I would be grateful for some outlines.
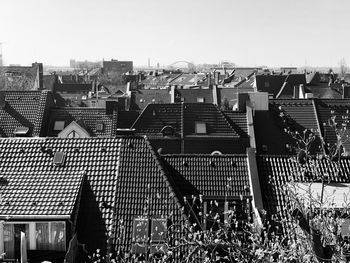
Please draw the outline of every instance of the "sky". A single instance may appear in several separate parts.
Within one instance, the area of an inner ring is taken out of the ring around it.
[[[114,59],[123,60],[132,60],[136,66],[148,65],[148,58],[153,67],[158,63],[165,66],[178,61],[188,61],[198,64],[228,61],[240,66],[337,66],[342,57],[350,65],[350,0],[170,0],[0,0],[0,42],[4,42],[2,48],[4,63],[26,65],[36,61],[46,65],[69,66],[69,59],[97,61]]]

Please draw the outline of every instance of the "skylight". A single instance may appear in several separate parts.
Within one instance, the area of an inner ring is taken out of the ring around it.
[[[57,152],[54,154],[53,163],[54,165],[59,166],[63,166],[65,161],[65,156],[66,156],[64,152]]]
[[[196,122],[195,125],[195,133],[198,134],[205,134],[207,133],[206,124],[205,122]]]

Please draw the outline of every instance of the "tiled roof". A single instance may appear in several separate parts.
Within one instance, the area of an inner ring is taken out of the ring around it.
[[[107,137],[115,135],[115,131],[113,131],[113,124],[118,120],[111,115],[107,115],[105,108],[92,108],[82,107],[78,108],[67,107],[63,108],[55,108],[51,109],[50,113],[48,131],[48,136],[57,136],[60,131],[54,130],[54,126],[56,121],[64,121],[64,127],[67,127],[73,120],[83,125],[84,128],[89,132],[91,136],[102,137]],[[97,124],[103,123],[103,130],[97,130]]]
[[[350,108],[350,99],[340,99],[336,100],[334,99],[328,100],[325,99],[321,100],[315,100],[321,129],[322,129],[322,133],[326,143],[333,145],[337,143],[337,139],[336,134],[334,128],[330,127],[328,123],[331,117],[334,116],[337,118],[335,120],[338,124],[339,128],[344,121],[343,116],[349,116]],[[350,143],[349,139],[343,138],[343,145],[346,150],[350,153]],[[348,131],[345,135],[349,135]]]
[[[163,87],[169,84],[170,81],[176,77],[180,75],[178,74],[162,74],[164,75],[154,76],[147,76],[146,79],[142,80],[140,84],[143,85],[145,85],[147,87],[152,87],[156,88]]]
[[[291,98],[293,95],[294,90],[293,89],[294,86],[298,86],[301,84],[305,85],[306,83],[305,75],[303,74],[299,74],[277,75],[267,75],[259,74],[257,75],[256,76],[256,86],[258,91],[267,92],[271,95],[272,93],[275,98],[278,94],[280,98]],[[285,81],[287,84],[281,93],[280,92]]]
[[[167,216],[171,221],[176,222],[181,218],[180,204],[172,187],[173,183],[161,166],[159,159],[151,149],[149,144],[146,140],[138,138],[131,138],[123,140],[121,147],[119,158],[118,157],[119,168],[117,172],[116,197],[115,210],[116,225],[115,234],[115,244],[129,252],[131,246],[133,218],[144,215],[155,216]]]
[[[132,125],[136,120],[140,114],[140,112],[138,111],[131,111],[133,110],[127,111],[120,111],[122,110],[118,111],[117,127],[123,129],[127,128],[131,128]]]
[[[92,91],[92,86],[91,82],[90,84],[70,83],[66,83],[64,84],[55,84],[54,87],[54,91],[57,92],[65,92],[69,93],[86,92]]]
[[[195,131],[195,122],[199,121],[206,123],[207,134],[211,136],[224,135],[235,137],[239,137],[238,133],[232,128],[228,122],[223,114],[215,105],[207,103],[184,103],[184,115],[183,119],[184,125],[183,129],[184,135],[192,135],[196,134]]]
[[[198,98],[203,98],[203,102],[208,103],[213,103],[214,99],[213,98],[213,90],[208,88],[202,89],[204,88],[191,88],[189,89],[177,89],[176,91],[177,95],[184,99],[184,102],[189,103],[196,103]]]
[[[182,104],[174,103],[172,104],[149,104],[143,111],[132,126],[132,128],[135,128],[137,133],[144,134],[148,134],[161,135],[161,131],[163,127],[168,126],[172,126],[175,130],[178,137],[182,129],[181,124],[181,120]]]
[[[132,93],[130,109],[133,110],[141,110],[145,108],[148,104],[153,103],[170,103],[171,101],[171,95],[169,90],[167,89],[142,89],[132,92]]]
[[[18,127],[25,127],[29,128],[29,132],[27,136],[34,136],[45,135],[46,131],[45,126],[47,114],[50,106],[53,102],[53,98],[51,93],[47,91],[2,91],[5,101],[4,106],[0,108],[0,137],[13,137],[15,128]]]
[[[135,128],[137,133],[152,135],[162,135],[161,132],[162,128],[166,126],[172,126],[175,130],[177,137],[182,133],[185,135],[195,135],[195,122],[206,122],[206,135],[209,136],[220,136],[218,135],[229,136],[239,138],[238,132],[231,126],[224,115],[215,105],[207,103],[175,103],[171,104],[149,104],[132,126],[132,128]]]
[[[175,184],[179,186],[179,190],[182,196],[188,196],[201,194],[205,197],[218,198],[224,198],[225,196],[231,198],[238,198],[242,195],[249,195],[249,179],[247,159],[247,155],[223,155],[219,156],[205,155],[197,155],[192,154],[188,155],[163,155],[162,157],[165,161],[167,165],[167,168],[173,179]]]
[[[205,82],[206,76],[203,74],[181,74],[181,75],[177,77],[172,79],[170,82],[171,86],[172,85],[189,86],[196,85],[200,83]]]
[[[318,130],[318,126],[317,117],[315,113],[315,109],[313,105],[312,100],[299,100],[295,99],[285,100],[280,100],[274,99],[276,100],[270,100],[270,106],[274,109],[280,107],[285,113],[289,115],[292,120],[293,120],[304,129],[312,129],[316,131]]]
[[[293,130],[297,131],[301,134],[306,129],[312,129],[315,131],[319,131],[317,116],[313,105],[312,100],[298,100],[294,99],[286,100],[270,100],[269,111],[255,111],[254,124],[255,136],[257,147],[257,151],[261,153],[263,151],[272,154],[291,154],[286,147],[287,144],[292,145],[295,143],[291,136],[288,135],[284,130],[287,126]],[[284,123],[280,114],[282,113],[286,115],[287,123]],[[318,142],[315,142],[313,151],[317,151]]]
[[[24,138],[0,139],[0,167],[1,183],[9,182],[7,186],[1,186],[3,201],[0,205],[1,215],[26,215],[28,219],[32,216],[39,215],[71,215],[84,174],[85,178],[81,194],[77,226],[79,242],[86,244],[86,248],[90,251],[98,248],[105,249],[107,242],[107,233],[111,234],[114,242],[129,250],[132,240],[132,223],[135,216],[145,215],[146,199],[150,200],[147,212],[151,215],[168,215],[175,221],[181,217],[181,211],[171,187],[171,183],[161,166],[157,156],[143,137],[125,138],[82,138],[78,139],[48,138]],[[63,152],[67,155],[62,166],[53,165],[54,153]],[[122,237],[120,235],[121,226],[123,226]]]
[[[230,124],[234,129],[237,133],[239,133],[241,137],[248,136],[248,129],[247,114],[244,112],[233,111],[225,110],[224,112],[223,110],[224,117],[225,116]]]
[[[5,179],[5,184],[1,186],[2,201],[0,205],[0,215],[36,216],[51,215],[49,216],[62,215],[71,215],[74,207],[83,177],[85,167],[81,164],[82,160],[75,159],[78,154],[75,150],[76,144],[67,143],[67,141],[39,138],[15,138],[7,139],[0,139],[0,147],[1,151],[0,160],[1,164],[0,169],[1,178]],[[62,167],[53,165],[53,154],[58,151],[64,151],[66,154],[66,164]]]
[[[286,217],[288,212],[287,209],[288,208],[285,195],[285,187],[287,182],[316,182],[311,176],[305,175],[303,176],[295,172],[298,166],[294,160],[289,156],[258,155],[257,156],[257,161],[259,176],[263,199],[264,207],[269,214],[276,214],[281,217]],[[320,166],[321,172],[326,171],[330,174],[329,181],[331,183],[350,183],[350,159],[345,158],[340,161],[340,173],[337,173],[334,165],[327,164],[325,160]]]

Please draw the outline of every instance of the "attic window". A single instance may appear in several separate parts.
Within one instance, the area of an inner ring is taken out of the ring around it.
[[[104,130],[104,123],[102,122],[97,122],[96,125],[96,131],[101,132]]]
[[[63,152],[56,152],[54,155],[53,164],[57,166],[63,166],[65,161],[65,153]]]
[[[197,103],[204,103],[205,102],[204,97],[197,97]]]
[[[195,122],[195,133],[198,134],[205,134],[207,133],[206,124],[205,122]]]
[[[54,126],[54,130],[57,131],[62,131],[64,129],[65,121],[55,121]]]
[[[28,135],[29,131],[29,128],[28,127],[20,126],[18,127],[16,127],[13,133],[14,135],[18,137],[23,136],[24,136]]]

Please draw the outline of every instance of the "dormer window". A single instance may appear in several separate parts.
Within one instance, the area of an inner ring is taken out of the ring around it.
[[[169,125],[167,125],[163,127],[161,131],[162,135],[165,136],[174,136],[175,134],[175,129],[171,126]]]
[[[197,103],[204,103],[205,102],[204,97],[197,97]]]
[[[101,132],[104,130],[104,123],[102,122],[97,122],[96,125],[96,131]]]
[[[198,134],[205,134],[207,133],[206,124],[205,122],[195,122],[195,133]]]
[[[54,130],[57,131],[62,131],[64,129],[65,121],[55,121],[54,126]]]

